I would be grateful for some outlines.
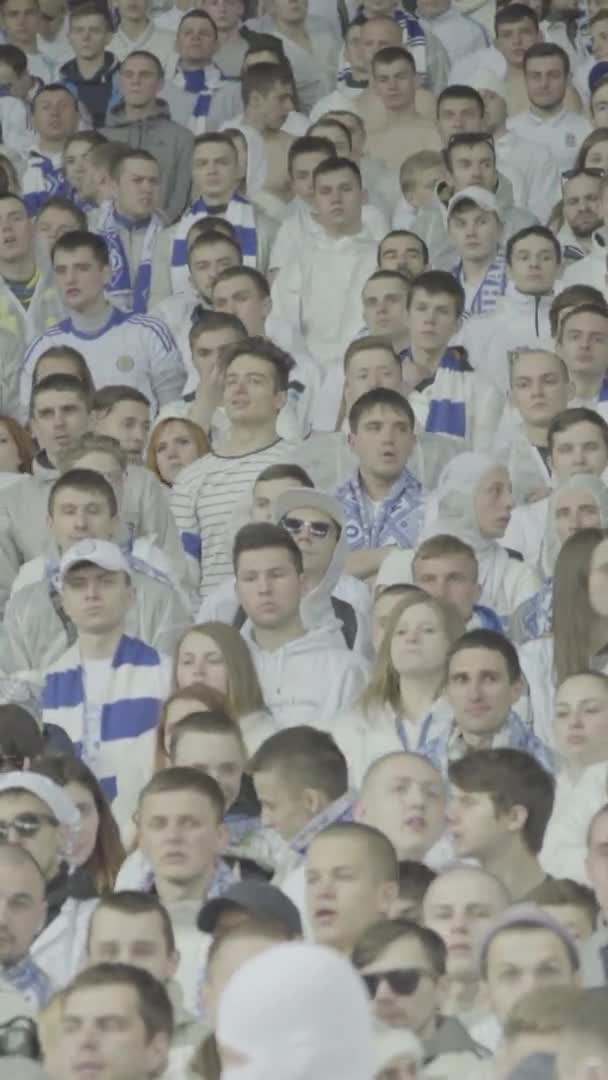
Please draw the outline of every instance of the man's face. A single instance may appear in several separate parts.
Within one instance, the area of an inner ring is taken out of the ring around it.
[[[112,514],[108,500],[102,495],[95,492],[89,492],[67,487],[60,490],[55,497],[52,516],[49,517],[49,527],[56,542],[60,554],[64,553],[70,546],[84,539],[112,540],[118,520]]]
[[[0,201],[0,261],[10,264],[24,258],[32,248],[33,228],[32,223],[25,208],[18,199],[6,198]]]
[[[275,17],[287,23],[294,23],[300,22],[306,18],[308,11],[308,0],[273,0],[273,12]]]
[[[403,236],[393,235],[382,241],[379,263],[380,269],[392,270],[402,273],[410,281],[425,269],[426,264],[420,240],[412,234]]]
[[[360,417],[356,432],[352,432],[350,436],[351,448],[359,460],[362,467],[375,477],[387,480],[400,475],[413,451],[415,443],[415,434],[409,419],[405,414],[389,406],[383,405],[375,405]]]
[[[201,69],[209,64],[217,46],[217,35],[211,22],[206,18],[196,16],[183,19],[176,36],[176,47],[181,61],[190,66],[195,65]]]
[[[446,790],[443,781],[435,768],[424,758],[405,753],[392,756],[372,773],[362,792],[359,813],[360,820],[384,833],[392,843],[400,859],[422,859],[439,839],[443,832],[445,824]]]
[[[484,118],[477,101],[467,98],[450,98],[443,99],[438,108],[437,125],[443,144],[446,145],[452,135],[463,133],[479,132],[484,130]]]
[[[87,170],[86,159],[91,147],[90,143],[86,140],[74,139],[70,143],[63,155],[63,167],[65,175],[69,183],[73,186],[81,193]]]
[[[302,508],[291,510],[284,520],[284,524],[299,547],[302,554],[305,573],[312,575],[313,580],[322,578],[329,568],[338,540],[338,530],[335,520],[327,513],[319,509],[306,506],[306,496],[304,491]],[[319,534],[325,532],[324,536]]]
[[[602,524],[599,507],[593,492],[583,487],[572,488],[556,493],[554,523],[559,539],[562,544],[571,536],[582,529],[591,528],[601,528]],[[590,586],[590,595],[593,596],[594,608],[597,612],[596,597]]]
[[[216,371],[220,369],[229,349],[241,340],[239,333],[231,328],[213,330],[207,330],[199,334],[191,346],[191,353],[193,365],[197,371],[204,385]]]
[[[254,281],[244,276],[233,276],[230,280],[217,282],[212,291],[213,308],[217,311],[236,315],[243,323],[249,336],[264,336],[264,328],[271,306],[270,299],[261,293]]]
[[[511,381],[511,400],[526,423],[536,426],[548,427],[552,419],[567,407],[571,389],[570,384],[564,375],[562,366],[557,356],[544,352],[527,352],[519,355],[513,361]]]
[[[342,168],[318,177],[315,183],[314,194],[314,207],[318,221],[331,234],[356,232],[361,226],[362,196],[362,189],[351,169]]]
[[[447,948],[447,973],[450,978],[477,982],[478,972],[477,955],[480,944],[491,923],[507,906],[505,895],[495,880],[482,871],[472,868],[453,871],[439,876],[431,885],[423,901],[424,923],[441,937]]]
[[[577,675],[566,680],[558,689],[556,695],[554,719],[554,730],[558,751],[565,761],[582,767],[608,758],[608,692],[602,680],[591,675]]]
[[[280,131],[294,107],[294,93],[291,83],[281,81],[275,83],[266,94],[255,93],[253,97],[257,105],[261,126],[266,130],[274,132]]]
[[[499,94],[491,90],[481,89],[480,93],[484,103],[484,112],[485,126],[489,132],[493,133],[504,124],[507,114],[507,104],[504,98]]]
[[[389,113],[408,109],[413,105],[416,88],[416,75],[414,67],[405,60],[398,60],[391,63],[379,63],[374,67],[373,88]]]
[[[478,602],[481,590],[477,580],[476,568],[471,558],[463,554],[456,554],[413,560],[413,580],[416,585],[422,588],[433,597],[453,604],[467,622],[471,617],[474,605]]]
[[[76,103],[71,93],[66,90],[54,90],[43,93],[37,98],[33,107],[33,124],[42,139],[57,140],[66,139],[77,131],[79,117]]]
[[[500,1022],[504,1023],[512,1008],[526,992],[545,987],[572,985],[576,982],[566,947],[553,931],[545,929],[523,929],[514,928],[499,932],[491,943],[487,955],[487,972],[485,982],[492,1009]]]
[[[345,378],[345,401],[349,409],[366,391],[379,387],[392,389],[398,391],[402,384],[401,365],[392,352],[382,348],[374,348],[360,351],[351,355],[347,372]]]
[[[127,611],[133,602],[134,596],[133,588],[123,572],[113,572],[91,564],[83,564],[72,569],[66,574],[61,591],[63,607],[80,632],[103,634],[121,626]]]
[[[164,935],[162,921],[158,912],[130,914],[100,906],[91,919],[88,952],[89,964],[108,963],[120,963],[133,965],[146,971],[164,985],[174,976],[177,962],[177,955],[168,951]]]
[[[513,245],[509,274],[516,288],[522,293],[532,295],[542,295],[548,293],[553,289],[559,268],[559,263],[555,247],[551,241],[541,236],[530,235],[524,239],[518,241]]]
[[[207,797],[193,790],[168,791],[145,795],[139,811],[138,830],[139,846],[151,865],[156,879],[183,886],[203,884],[220,853],[225,839],[223,826],[217,820],[215,808]]]
[[[499,730],[507,719],[511,708],[521,695],[523,688],[520,680],[511,681],[505,658],[497,651],[481,647],[464,649],[456,653],[450,660],[448,671],[447,696],[454,713],[457,724],[463,732],[474,737],[493,735]]]
[[[211,776],[216,780],[222,791],[227,812],[236,801],[240,790],[245,762],[242,747],[238,738],[229,733],[213,732],[188,732],[181,735],[177,744],[173,761],[173,765],[193,767]]]
[[[433,294],[422,288],[414,288],[411,298],[409,316],[410,335],[414,344],[428,351],[443,350],[458,328],[460,320],[456,311],[454,298],[446,293]]]
[[[285,403],[285,392],[277,390],[275,384],[275,371],[273,365],[263,358],[243,354],[236,357],[230,364],[225,373],[223,403],[230,422],[252,426],[272,423]]]
[[[132,159],[124,162],[121,167],[119,176],[116,186],[116,199],[119,212],[125,215],[136,219],[148,217],[160,207],[160,177],[159,168],[156,162],[147,161],[143,159]]]
[[[50,880],[57,872],[59,855],[63,839],[60,829],[54,818],[48,805],[34,795],[26,791],[10,790],[0,794],[0,822],[9,824],[19,817],[29,821],[30,827],[25,835],[18,832],[13,824],[9,830],[7,842],[24,848],[36,861],[46,881]]]
[[[365,929],[389,913],[391,903],[396,895],[396,887],[379,881],[376,866],[370,859],[366,843],[361,838],[326,836],[320,834],[309,847],[306,859],[306,905],[315,942],[350,952]]]
[[[419,976],[417,987],[412,994],[395,993],[386,978],[380,978],[373,1000],[373,1009],[376,1019],[392,1028],[407,1028],[422,1038],[427,1036],[438,1008],[438,978],[432,970],[427,952],[414,936],[403,936],[384,948],[373,961],[361,969],[363,977],[398,971],[416,971]]]
[[[498,816],[489,795],[484,792],[467,792],[452,785],[448,805],[448,831],[455,854],[460,858],[473,857],[482,862],[490,855],[495,855],[509,835],[507,816]]]
[[[132,987],[117,984],[80,989],[68,994],[64,1003],[60,1039],[65,1080],[80,1080],[84,1077],[95,1076],[97,1080],[132,1080],[135,1062],[140,1077],[152,1077],[161,1073],[166,1064],[169,1044],[168,1036],[160,1033],[149,1040],[141,1015],[137,995]]]
[[[531,104],[540,110],[550,110],[562,104],[566,92],[567,84],[567,75],[561,57],[540,57],[529,60],[525,67],[525,77],[527,93]]]
[[[527,50],[539,40],[539,33],[531,19],[524,18],[517,22],[500,26],[495,39],[496,48],[502,53],[508,65],[517,68],[522,68],[524,55]]]
[[[513,506],[512,486],[509,474],[505,468],[499,466],[485,474],[477,488],[474,497],[474,506],[479,529],[483,536],[492,539],[497,539],[503,536],[509,523]]]
[[[287,782],[280,768],[270,768],[256,772],[253,778],[257,796],[260,803],[262,824],[267,828],[275,830],[285,842],[291,841],[310,820],[314,816],[306,802],[304,788],[296,788]]]
[[[352,142],[346,134],[341,123],[330,119],[325,119],[309,129],[310,134],[321,136],[330,140],[334,146],[337,156],[350,159],[352,155]],[[314,214],[314,198],[310,206]],[[314,193],[314,182],[313,184],[313,195]]]
[[[605,916],[608,911],[608,813],[601,813],[595,822],[590,834],[587,851],[586,870],[602,912]]]
[[[142,108],[153,102],[160,92],[162,80],[156,64],[150,59],[136,55],[128,58],[120,65],[119,78],[122,94],[127,107]]]
[[[371,63],[374,56],[379,50],[390,45],[402,46],[403,42],[401,28],[392,17],[392,10],[390,19],[376,19],[368,18],[367,22],[363,24],[361,31],[361,47],[367,68],[371,71]]]
[[[318,151],[298,154],[293,161],[291,175],[291,183],[293,194],[311,206],[313,200],[314,189],[313,178],[314,172],[318,165],[328,157],[327,153]]]
[[[407,284],[397,279],[372,278],[363,288],[363,311],[366,324],[371,334],[386,337],[389,341],[402,339],[407,332],[409,323],[407,309]]]
[[[601,178],[581,173],[564,184],[562,202],[565,220],[577,238],[588,239],[596,229],[602,225],[600,190]],[[605,26],[608,32],[608,21]]]
[[[283,479],[269,480],[258,480],[254,487],[251,520],[255,522],[273,522],[273,504],[280,495],[294,487],[299,486],[295,478],[287,477]]]
[[[212,17],[221,35],[226,35],[233,33],[237,28],[244,14],[244,0],[201,0],[201,8]]]
[[[77,393],[67,390],[46,390],[37,394],[32,419],[32,430],[40,447],[45,450],[51,459],[71,441],[84,433],[89,428],[89,417],[85,403]]]
[[[561,341],[559,351],[567,366],[572,379],[575,381],[577,376],[602,376],[608,368],[608,318],[589,312],[573,313],[562,325]]]
[[[491,260],[496,256],[500,237],[501,229],[500,223],[496,214],[477,207],[469,209],[461,209],[457,207],[449,217],[448,228],[448,234],[451,241],[461,258],[471,260],[479,263]]]
[[[199,243],[189,259],[190,279],[197,294],[205,298],[211,297],[213,285],[219,274],[226,269],[239,267],[240,262],[238,252],[230,241],[214,241],[206,243]]]
[[[4,860],[0,851],[0,964],[5,965],[12,965],[26,956],[36,935],[44,925],[46,914],[45,891],[44,882],[39,871],[35,867],[25,863],[16,865]]]
[[[96,414],[94,426],[96,433],[112,437],[118,441],[121,447],[126,453],[130,462],[136,464],[141,464],[150,431],[150,407],[140,402],[126,400],[117,403],[108,412]]]
[[[563,431],[554,435],[551,456],[551,467],[557,479],[562,481],[580,473],[591,473],[600,476],[608,465],[608,450],[601,431],[593,422],[583,421]]]
[[[41,210],[36,220],[36,236],[38,240],[42,240],[49,252],[56,240],[65,233],[79,228],[80,224],[75,215],[68,209],[51,205]]]
[[[495,156],[491,145],[487,142],[480,142],[473,145],[459,145],[451,149],[449,159],[449,168],[455,192],[459,192],[470,186],[479,186],[488,191],[494,191],[497,183]]]
[[[68,33],[68,39],[74,51],[78,57],[87,60],[102,56],[105,48],[111,38],[111,33],[108,29],[105,20],[101,15],[89,14],[85,15],[72,16]]]
[[[263,629],[277,629],[291,621],[297,613],[301,595],[301,578],[287,548],[267,548],[242,552],[239,560],[236,576],[238,597],[247,615],[255,625]]]
[[[38,6],[35,0],[7,0],[2,12],[1,20],[8,42],[24,49],[30,49],[34,45],[39,28],[40,18]]]
[[[573,903],[556,905],[544,904],[540,905],[543,911],[558,921],[571,935],[579,947],[589,940],[595,929],[594,920],[591,915],[589,909],[577,904]]]
[[[83,246],[72,251],[57,251],[53,260],[53,266],[57,283],[63,300],[68,308],[77,312],[82,312],[99,300],[109,279],[109,267],[100,264],[91,249]]]
[[[115,492],[117,500],[120,505],[124,488],[125,475],[119,463],[113,455],[106,452],[96,451],[88,451],[83,454],[74,465],[74,467],[87,468],[100,473],[111,485]]]

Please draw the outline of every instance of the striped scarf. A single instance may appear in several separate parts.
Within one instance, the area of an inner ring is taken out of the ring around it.
[[[22,186],[29,189],[23,196],[29,215],[34,218],[50,197],[58,195],[69,196],[69,190],[65,176],[61,165],[55,166],[52,160],[37,150],[31,150],[25,175],[22,182]]]
[[[305,856],[310,845],[320,832],[331,825],[339,823],[352,821],[356,795],[354,791],[348,791],[342,796],[335,800],[305,825],[289,843],[289,847],[301,857]]]
[[[171,280],[174,293],[187,291],[189,273],[187,259],[187,236],[191,227],[195,222],[208,215],[209,211],[204,199],[198,198],[177,223],[175,227],[171,258]],[[233,226],[243,254],[244,265],[255,268],[257,253],[257,238],[254,207],[248,200],[235,193],[222,216]]]
[[[528,753],[536,759],[545,769],[551,772],[555,770],[555,763],[554,756],[545,744],[538,738],[529,724],[525,723],[512,708],[500,729],[491,737],[490,744],[492,749],[504,748],[515,749]],[[445,758],[443,772],[447,771],[448,762],[459,760],[466,756],[471,750],[455,720],[447,742],[447,754]]]
[[[498,252],[494,260],[487,269],[480,283],[468,309],[464,314],[465,320],[471,316],[489,313],[494,311],[497,301],[505,292],[508,280],[506,258],[502,252]],[[464,288],[465,284],[464,278],[463,265],[462,261],[453,269],[452,273]]]
[[[105,205],[95,231],[104,238],[108,247],[110,261],[111,277],[106,291],[113,302],[123,310],[129,312],[146,313],[148,305],[150,292],[153,257],[156,241],[164,226],[162,220],[156,213],[143,222],[130,221],[119,214],[113,203],[108,201]],[[146,228],[139,265],[133,280],[120,232],[121,228],[139,230]]]
[[[424,502],[421,485],[408,469],[404,469],[389,494],[383,501],[379,513],[373,515],[368,512],[367,499],[361,485],[360,475],[358,470],[350,480],[337,489],[336,496],[343,509],[345,522],[345,534],[349,548],[354,549],[365,547],[374,548],[390,545],[406,548],[415,547],[423,522],[424,512]]]
[[[42,694],[43,722],[57,724],[68,734],[74,745],[76,754],[93,770],[109,800],[115,798],[118,788],[118,774],[131,759],[141,757],[138,740],[155,729],[165,688],[161,672],[161,659],[157,651],[139,640],[122,635],[111,663],[111,675],[106,688],[106,701],[100,709],[87,703],[79,645],[77,641],[47,673]]]
[[[474,376],[474,371],[466,358],[466,354],[463,349],[456,347],[445,351],[431,384],[431,394],[425,426],[425,431],[455,436],[463,439],[467,437],[467,417],[466,388],[468,383]],[[406,350],[400,355],[405,362],[412,358],[410,351]],[[423,390],[413,392],[423,394]]]
[[[51,995],[52,987],[49,977],[34,961],[29,954],[11,965],[0,965],[0,977],[4,980],[26,999],[37,1011],[46,1005]]]

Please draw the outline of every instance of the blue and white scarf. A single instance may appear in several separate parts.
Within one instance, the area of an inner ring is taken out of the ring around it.
[[[553,578],[549,577],[544,579],[540,589],[520,605],[515,614],[518,632],[518,644],[523,644],[528,641],[551,635],[553,628],[553,614],[552,610],[553,588]]]
[[[467,437],[467,400],[466,389],[469,382],[474,376],[474,371],[466,358],[466,354],[463,349],[456,347],[447,350],[443,355],[431,384],[432,392],[424,427],[426,431],[448,435],[464,439]],[[406,363],[412,359],[410,349],[401,353],[401,360]],[[422,388],[412,393],[424,393]]]
[[[147,311],[150,293],[153,255],[157,239],[165,226],[157,213],[142,221],[131,221],[118,213],[113,203],[108,202],[98,223],[95,231],[105,239],[109,252],[111,276],[106,292],[110,300],[115,303],[124,311],[142,313]],[[120,229],[135,230],[145,230],[140,261],[133,281],[128,260],[120,233]]]
[[[305,856],[310,845],[320,832],[331,825],[343,822],[349,822],[353,820],[353,813],[356,796],[354,791],[348,791],[342,796],[335,800],[303,827],[289,843],[290,849],[301,857]]]
[[[398,713],[395,717],[395,730],[403,749],[407,753],[416,753],[428,758],[439,771],[445,772],[445,765],[446,739],[448,730],[443,700],[439,699],[426,716],[420,729],[417,741],[414,743],[408,734],[403,718]]]
[[[379,513],[373,515],[369,513],[366,496],[362,488],[358,470],[351,479],[337,489],[336,496],[344,512],[346,541],[351,549],[374,548],[390,545],[396,545],[401,548],[412,548],[416,545],[424,519],[424,500],[421,485],[408,469],[404,468],[389,494],[383,501]]]
[[[31,149],[22,183],[23,188],[30,188],[23,196],[29,215],[33,217],[37,215],[40,210],[50,197],[58,195],[69,196],[69,188],[61,165],[55,166],[52,160],[39,151]]]
[[[499,730],[493,736],[490,744],[492,749],[502,748],[517,749],[532,755],[547,770],[551,772],[555,771],[555,760],[554,756],[547,746],[536,736],[531,726],[524,722],[514,710],[510,710],[507,718]],[[443,772],[447,773],[448,762],[458,761],[472,751],[467,745],[463,735],[455,721],[448,737],[447,755],[444,761]]]
[[[465,320],[471,316],[489,313],[494,311],[497,301],[505,292],[508,283],[506,257],[502,252],[498,252],[494,260],[487,269],[468,308],[464,314]],[[451,272],[465,289],[465,285],[462,260]]]
[[[0,965],[0,978],[4,980],[24,997],[26,1001],[38,1011],[46,1005],[52,993],[52,985],[48,976],[34,961],[29,954],[11,965]]]
[[[180,61],[178,61],[169,80],[180,89],[192,95],[196,95],[206,92],[213,93],[223,81],[223,75],[219,67],[214,64],[192,70],[183,70]]]
[[[215,863],[214,872],[206,896],[201,899],[201,906],[208,900],[221,896],[241,879],[238,870],[233,868],[223,859],[219,858]],[[155,892],[155,880],[153,871],[147,863],[146,868],[137,891],[148,893]]]
[[[174,293],[187,291],[189,273],[187,257],[187,235],[193,224],[210,213],[204,199],[198,198],[175,226],[171,258],[171,280]],[[222,216],[233,226],[242,251],[244,265],[255,268],[257,256],[257,237],[254,207],[248,200],[238,194],[234,194]]]

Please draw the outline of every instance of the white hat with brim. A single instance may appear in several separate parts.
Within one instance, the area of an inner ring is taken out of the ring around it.
[[[72,830],[78,829],[80,825],[80,812],[63,788],[47,777],[31,771],[14,771],[0,774],[0,794],[9,791],[19,790],[26,791],[45,803],[60,825]]]
[[[60,589],[63,585],[67,574],[74,566],[84,563],[90,563],[109,572],[123,572],[131,577],[131,570],[128,560],[118,546],[110,541],[87,539],[78,542],[69,548],[64,554],[60,562],[57,583]]]
[[[452,212],[465,200],[474,202],[481,210],[495,213],[501,223],[502,221],[501,211],[495,195],[487,190],[476,185],[472,185],[463,189],[459,192],[453,195],[448,204],[447,211],[448,221]]]

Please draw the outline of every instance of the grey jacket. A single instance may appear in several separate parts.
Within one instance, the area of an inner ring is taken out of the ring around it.
[[[110,111],[107,124],[102,133],[109,139],[125,143],[132,149],[144,149],[153,154],[159,163],[161,180],[161,204],[169,222],[175,221],[183,211],[187,203],[191,182],[191,163],[194,136],[188,129],[170,119],[169,107],[163,99],[157,99],[154,111],[147,117],[135,120],[127,120],[125,105],[120,105]]]

